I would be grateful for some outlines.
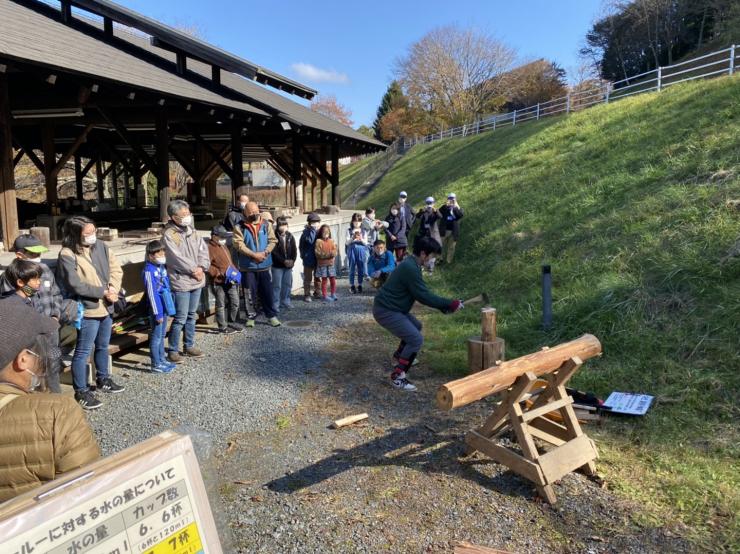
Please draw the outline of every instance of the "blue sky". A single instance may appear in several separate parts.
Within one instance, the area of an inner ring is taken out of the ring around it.
[[[433,28],[453,23],[474,27],[491,34],[515,49],[522,60],[544,57],[554,61],[567,70],[578,65],[577,52],[590,25],[598,14],[602,0],[521,0],[517,2],[494,0],[359,1],[344,0],[284,1],[226,0],[116,0],[122,4],[165,23],[196,28],[204,39],[249,60],[316,88],[323,94],[335,94],[340,103],[352,110],[355,127],[361,124],[371,125],[379,102],[393,76],[393,63],[409,46]]]

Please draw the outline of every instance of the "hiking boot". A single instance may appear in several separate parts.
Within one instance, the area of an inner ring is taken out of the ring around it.
[[[246,324],[246,327],[249,328],[254,328],[255,326],[255,320],[253,319],[249,319]]]
[[[391,374],[391,383],[394,388],[410,392],[416,391],[417,387],[410,382],[405,376],[405,373],[402,373],[403,376],[399,376],[395,378]]]
[[[125,391],[125,387],[119,385],[114,382],[110,377],[100,379],[96,379],[97,389],[103,392],[108,393],[116,394],[121,393]]]
[[[357,289],[353,284],[350,288],[350,289],[351,294],[355,294],[357,293]]]
[[[189,357],[200,357],[204,356],[204,355],[203,351],[195,347],[186,347],[184,351],[184,354]]]
[[[279,327],[281,324],[277,317],[273,317],[267,320],[270,326],[275,327]]]
[[[86,410],[93,410],[99,408],[103,403],[99,400],[89,391],[75,391],[75,399],[82,408]]]
[[[182,363],[185,361],[184,357],[178,352],[172,351],[168,353],[167,357],[169,361],[169,362],[177,364]]]

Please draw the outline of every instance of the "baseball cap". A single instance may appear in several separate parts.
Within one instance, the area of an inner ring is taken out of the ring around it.
[[[456,199],[456,194],[454,193],[449,193],[447,197],[447,199]]]
[[[274,224],[274,220],[272,215],[270,211],[264,211],[260,214],[262,219],[266,220]]]
[[[13,250],[16,251],[27,250],[27,251],[40,254],[48,251],[49,249],[43,245],[39,238],[30,234],[21,235],[16,238],[13,245]]]
[[[434,204],[435,200],[433,197],[430,196],[426,198],[425,201],[426,204]]]
[[[407,195],[406,191],[401,191],[399,195],[399,197],[406,198],[407,198],[408,195]]]
[[[318,222],[322,221],[321,220],[320,216],[316,213],[314,212],[310,212],[307,218],[308,223]]]
[[[211,230],[212,235],[220,237],[226,238],[230,235],[229,234],[228,230],[222,225],[218,225],[214,227],[213,226],[212,232]]]
[[[50,335],[57,332],[58,325],[52,318],[41,315],[34,309],[16,300],[17,296],[0,300],[0,369],[5,368],[23,350],[32,346],[38,335]]]

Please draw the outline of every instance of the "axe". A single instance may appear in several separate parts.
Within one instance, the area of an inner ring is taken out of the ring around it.
[[[466,300],[462,301],[464,307],[470,304],[489,304],[489,298],[486,293],[482,293],[478,295]],[[431,310],[434,309],[427,306],[421,305],[427,309]]]

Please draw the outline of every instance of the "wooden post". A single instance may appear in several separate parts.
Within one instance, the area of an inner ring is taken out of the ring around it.
[[[231,139],[232,169],[232,192],[233,202],[236,202],[238,191],[244,184],[243,156],[241,132],[241,126],[236,126],[232,131]]]
[[[169,139],[167,114],[164,110],[160,110],[157,114],[156,121],[156,158],[158,195],[160,220],[162,222],[167,222],[169,218],[167,212],[167,208],[170,199],[169,180]]]
[[[75,179],[76,191],[76,196],[78,200],[83,201],[83,183],[82,170],[81,159],[79,155],[75,154],[74,157]]]
[[[103,166],[102,159],[99,155],[96,161],[96,174],[97,194],[98,202],[103,202],[105,198],[104,197],[104,189]]]
[[[481,337],[470,337],[467,342],[468,350],[468,363],[469,373],[475,373],[494,366],[505,359],[505,341],[497,336],[496,324],[497,326],[496,312],[495,308],[486,307],[481,310]]]
[[[318,197],[320,193],[318,183],[318,178],[316,169],[314,168],[311,173],[310,179],[311,181],[311,203],[310,208],[312,212],[319,207],[320,207],[320,203]]]
[[[119,201],[118,180],[118,167],[117,162],[113,161],[113,167],[111,171],[112,198],[114,203],[115,209],[119,209],[120,207]]]
[[[303,182],[302,177],[303,169],[300,152],[302,146],[300,136],[296,134],[293,135],[292,152],[292,157],[293,173],[292,173],[294,189],[293,205],[301,209],[303,208]]]
[[[332,205],[341,206],[341,196],[339,188],[339,145],[335,143],[332,143],[331,148],[331,173],[332,195]]]
[[[303,163],[302,168],[301,177],[301,181],[303,184],[303,194],[302,201],[299,206],[303,212],[306,212],[308,208],[309,177],[310,173],[307,165]]]
[[[325,171],[320,171],[320,192],[319,207],[327,206],[327,180]],[[319,161],[322,169],[326,170],[327,162],[327,144],[321,144],[320,149],[320,156]]]
[[[44,125],[42,128],[42,148],[44,160],[44,172],[46,191],[47,202],[49,205],[50,215],[52,212],[52,208],[58,203],[58,194],[57,190],[58,182],[57,174],[54,171],[56,163],[56,151],[54,141],[54,128],[50,125]]]
[[[11,117],[8,84],[6,74],[0,72],[0,218],[2,226],[2,237],[6,250],[11,248],[19,230],[12,153]]]

